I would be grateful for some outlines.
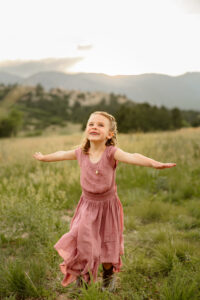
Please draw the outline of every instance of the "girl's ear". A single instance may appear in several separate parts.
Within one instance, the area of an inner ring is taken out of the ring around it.
[[[106,138],[111,139],[113,137],[114,133],[110,131],[109,132],[108,137]]]

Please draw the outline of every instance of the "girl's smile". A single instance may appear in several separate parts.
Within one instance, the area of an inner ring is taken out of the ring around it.
[[[95,132],[94,133],[93,131],[89,133],[92,135],[99,135],[99,133]]]

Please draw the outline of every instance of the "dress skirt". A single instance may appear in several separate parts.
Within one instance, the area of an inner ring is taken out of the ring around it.
[[[65,275],[61,285],[66,286],[75,280],[80,275],[88,284],[92,278],[94,282],[97,280],[98,268],[101,263],[112,263],[114,272],[119,272],[122,265],[121,255],[124,253],[123,228],[123,209],[115,188],[113,188],[103,193],[98,194],[89,192],[83,189],[83,191],[70,224],[70,231],[62,236],[54,246],[54,247],[63,259],[63,261],[60,265],[61,272]]]

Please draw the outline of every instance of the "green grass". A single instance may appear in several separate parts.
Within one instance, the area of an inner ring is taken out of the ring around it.
[[[44,163],[33,160],[32,156],[35,151],[40,151],[46,154],[54,151],[71,149],[80,143],[80,134],[75,134],[68,136],[51,136],[2,139],[0,145],[0,195],[0,245],[1,249],[0,264],[0,299],[56,299],[60,300],[69,299],[116,299],[191,300],[200,299],[200,187],[199,183],[200,169],[200,129],[189,129],[173,132],[142,134],[119,135],[119,142],[122,149],[129,152],[137,152],[163,162],[177,162],[177,168],[162,170],[127,165],[120,163],[117,168],[117,179],[118,193],[124,209],[124,228],[125,250],[122,271],[117,274],[117,289],[115,293],[100,292],[102,267],[99,268],[98,281],[90,286],[88,290],[84,289],[78,294],[73,283],[67,287],[62,287],[61,283],[63,276],[59,269],[59,264],[62,260],[54,249],[53,246],[62,235],[69,230],[70,221],[81,194],[79,182],[79,168],[76,161],[68,161],[53,163]]]

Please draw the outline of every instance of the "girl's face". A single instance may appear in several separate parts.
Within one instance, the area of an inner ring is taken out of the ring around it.
[[[86,131],[86,135],[87,139],[91,141],[98,142],[102,141],[106,142],[106,140],[111,138],[112,137],[112,133],[110,130],[110,123],[109,119],[99,114],[92,114],[89,119],[87,124]]]

